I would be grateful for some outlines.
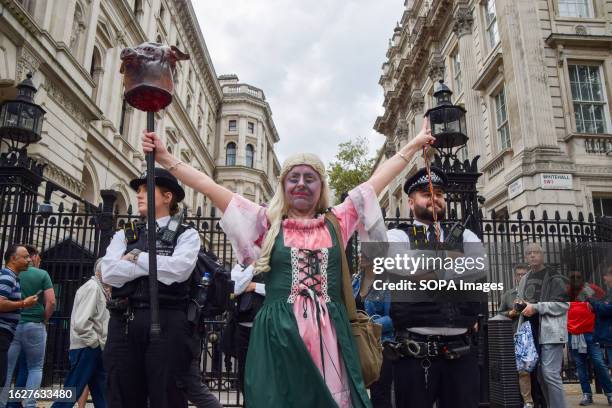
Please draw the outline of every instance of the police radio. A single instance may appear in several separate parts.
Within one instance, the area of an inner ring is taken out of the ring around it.
[[[160,240],[165,243],[169,244],[173,243],[177,233],[178,227],[182,224],[183,218],[183,211],[179,211],[176,215],[172,216],[166,227],[161,230],[161,235]]]
[[[446,235],[444,242],[450,246],[457,245],[463,242],[463,234],[465,230],[467,225],[471,220],[471,214],[465,219],[464,223],[456,222],[451,228]]]

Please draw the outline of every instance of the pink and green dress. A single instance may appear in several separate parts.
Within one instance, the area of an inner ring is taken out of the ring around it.
[[[247,358],[245,380],[245,397],[249,408],[294,407],[371,407],[361,375],[360,364],[345,306],[342,301],[341,252],[354,231],[359,229],[362,236],[384,236],[384,225],[381,212],[373,189],[366,183],[351,191],[347,200],[331,209],[339,221],[342,237],[337,237],[331,224],[321,215],[308,220],[285,219],[276,240],[270,256],[270,271],[264,274],[266,289],[265,303],[254,321]],[[231,241],[241,263],[248,264],[256,260],[259,253],[259,246],[268,228],[266,209],[235,194],[221,221],[221,225]]]

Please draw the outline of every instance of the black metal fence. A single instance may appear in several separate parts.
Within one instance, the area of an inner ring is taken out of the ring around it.
[[[59,190],[51,191],[48,202],[56,209],[50,211],[48,206],[41,212],[37,202],[39,186],[43,178],[29,182],[27,177],[0,177],[0,251],[13,242],[29,242],[42,249],[42,267],[49,272],[53,280],[57,298],[57,308],[49,326],[44,370],[43,387],[61,383],[69,367],[67,352],[69,344],[69,322],[75,292],[92,274],[94,261],[103,253],[115,230],[122,227],[124,223],[137,217],[129,208],[127,214],[113,213],[113,193],[103,192],[103,204],[96,206],[74,197],[67,197]],[[489,281],[503,282],[505,287],[513,287],[512,266],[524,260],[525,243],[538,242],[549,255],[548,262],[561,266],[570,244],[575,246],[577,255],[589,281],[602,285],[602,275],[610,254],[593,244],[612,241],[612,220],[568,213],[563,219],[558,212],[550,219],[545,211],[539,218],[532,211],[525,220],[520,213],[513,220],[507,217],[486,219],[477,216],[475,222],[489,254]],[[242,406],[242,399],[236,385],[236,362],[222,353],[219,343],[225,320],[209,321],[209,333],[204,340],[201,367],[209,386],[227,406]],[[197,229],[204,244],[215,252],[226,266],[231,266],[234,262],[232,248],[214,212],[206,216],[198,209],[184,221]],[[359,267],[359,242],[354,238],[347,249],[354,272]],[[491,292],[489,311],[491,315],[496,313],[501,293]],[[389,229],[401,222],[412,222],[412,219],[386,218]],[[455,212],[450,211],[451,223]]]

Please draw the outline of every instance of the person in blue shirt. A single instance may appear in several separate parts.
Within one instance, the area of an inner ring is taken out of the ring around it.
[[[366,257],[362,255],[361,262],[361,272],[354,278],[352,283],[354,296],[356,303],[356,309],[365,311],[372,319],[376,323],[382,325],[382,334],[381,339],[383,342],[387,340],[394,341],[394,333],[392,321],[389,315],[391,300],[391,295],[389,291],[382,291],[374,289],[373,283],[378,277],[374,274],[372,261]],[[392,403],[393,363],[384,356],[379,379],[369,387],[371,401],[374,408],[392,408]]]
[[[31,261],[30,256],[26,248],[22,245],[15,245],[8,246],[4,254],[4,266],[0,271],[0,384],[4,384],[6,379],[8,361],[8,350],[13,339],[17,325],[19,322],[21,309],[32,307],[38,302],[38,295],[32,295],[22,300],[18,276],[22,272],[29,268]]]

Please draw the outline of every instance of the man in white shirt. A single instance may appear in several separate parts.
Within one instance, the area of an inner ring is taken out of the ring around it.
[[[400,299],[396,297],[392,303],[390,312],[398,343],[402,345],[401,357],[394,363],[394,382],[397,408],[431,408],[435,402],[438,408],[476,408],[479,401],[479,371],[476,351],[473,342],[480,306],[478,302],[453,302],[442,299],[428,301]],[[445,238],[454,234],[441,224],[436,225],[434,220],[443,221],[446,208],[445,193],[447,178],[442,170],[432,166],[430,170],[433,193],[432,197],[427,170],[421,169],[404,183],[404,190],[408,195],[408,204],[414,216],[414,224],[401,226],[388,232],[389,247],[394,248],[393,242],[408,243],[410,250],[423,250],[429,252],[442,246],[467,256],[469,242],[481,248],[480,240],[472,231],[465,229],[458,238],[452,248],[448,248],[450,240]],[[453,270],[422,271],[407,277],[417,283],[422,280],[450,280],[458,277]]]
[[[104,394],[106,376],[102,360],[102,352],[106,342],[109,313],[106,307],[107,300],[110,295],[110,288],[101,281],[101,258],[94,265],[95,274],[77,290],[74,300],[70,323],[70,343],[69,358],[71,365],[70,370],[65,379],[64,388],[75,388],[75,395],[80,396],[88,385],[95,408],[106,408],[106,402]],[[75,403],[61,402],[55,402],[51,408],[72,408]]]
[[[191,351],[189,346],[190,328],[185,314],[191,280],[201,243],[198,232],[193,228],[177,224],[178,204],[185,196],[184,190],[167,170],[155,168],[155,217],[158,228],[156,249],[159,292],[159,316],[162,334],[158,340],[149,340],[150,320],[148,274],[147,229],[144,224],[128,224],[126,228],[115,234],[102,261],[102,275],[104,282],[113,287],[109,304],[110,316],[107,344],[104,353],[104,364],[107,370],[107,391],[108,405],[114,408],[142,407],[163,408],[187,406],[184,395],[177,388],[175,378],[177,372],[188,369],[191,359]],[[137,191],[138,212],[143,217],[147,215],[146,174],[130,182],[130,186]]]

